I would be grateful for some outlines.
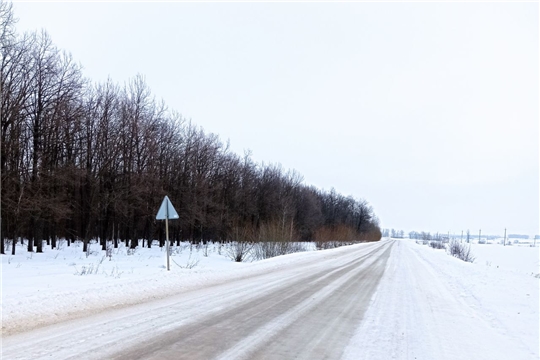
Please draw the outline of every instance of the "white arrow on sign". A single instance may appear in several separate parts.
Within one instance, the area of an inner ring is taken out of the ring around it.
[[[156,216],[156,219],[159,220],[174,219],[178,219],[179,217],[178,213],[177,213],[169,199],[168,196],[165,196]]]

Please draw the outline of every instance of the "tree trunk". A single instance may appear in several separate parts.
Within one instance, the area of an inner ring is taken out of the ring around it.
[[[27,250],[28,252],[32,252],[34,251],[33,246],[34,240],[33,236],[30,236],[28,239]]]
[[[43,240],[42,236],[39,231],[38,234],[35,239],[36,253],[43,253]]]
[[[138,245],[138,241],[139,243],[138,239],[133,238],[131,241],[130,248],[133,249],[135,249]]]
[[[50,246],[50,235],[51,233],[50,228],[50,224],[47,220],[47,222],[44,226],[44,230],[42,234],[42,239],[45,239],[46,241],[47,246]]]

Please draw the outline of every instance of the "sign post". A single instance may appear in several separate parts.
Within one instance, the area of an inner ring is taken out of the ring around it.
[[[169,242],[168,219],[178,219],[179,217],[178,213],[177,213],[169,199],[168,196],[165,196],[160,207],[156,216],[156,220],[165,220],[166,230],[166,253],[167,253],[166,257],[167,271],[171,270],[170,269],[170,263],[169,259],[170,253],[169,246]]]

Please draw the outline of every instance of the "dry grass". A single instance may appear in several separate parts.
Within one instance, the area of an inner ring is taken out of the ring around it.
[[[317,248],[321,249],[332,248],[352,244],[356,242],[377,241],[381,239],[382,235],[379,229],[375,229],[369,232],[363,233],[358,233],[351,227],[343,225],[339,225],[334,227],[324,227],[315,232],[315,241],[317,245]]]

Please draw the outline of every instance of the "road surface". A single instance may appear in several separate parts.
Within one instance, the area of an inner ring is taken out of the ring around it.
[[[358,327],[382,276],[394,242],[389,240],[351,248],[350,252],[337,254],[315,261],[291,264],[273,272],[242,277],[223,283],[180,294],[161,300],[114,310],[3,338],[2,352],[5,359],[191,359],[339,359],[355,331]]]

